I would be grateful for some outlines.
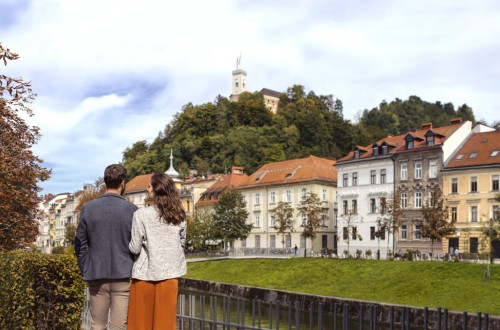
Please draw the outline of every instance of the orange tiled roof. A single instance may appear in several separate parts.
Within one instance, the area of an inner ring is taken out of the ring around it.
[[[135,177],[126,184],[125,194],[134,192],[139,191],[146,191],[150,181],[150,179],[153,174],[151,173],[152,174],[140,175]]]
[[[220,174],[219,179],[210,187],[203,193],[201,197],[196,204],[196,206],[200,206],[214,204],[218,201],[220,194],[226,190],[233,187],[237,187],[249,177],[246,175],[241,175],[232,173],[230,174]],[[212,196],[214,198],[209,198]]]
[[[381,145],[385,142],[385,143],[394,147],[388,154],[392,154],[406,152],[412,152],[422,150],[426,148],[433,148],[440,147],[449,136],[461,126],[462,121],[460,120],[452,119],[452,125],[437,128],[433,128],[431,123],[426,123],[422,125],[423,128],[419,130],[413,130],[401,135],[395,136],[390,135],[376,142],[369,146],[364,147],[357,146],[361,151],[367,151],[360,155],[359,159],[371,158],[373,155],[373,150],[372,146],[376,144]],[[435,142],[433,147],[427,147],[425,134],[429,132],[435,133]],[[405,138],[408,134],[415,138],[414,143],[414,147],[411,149],[406,149],[406,143]],[[345,156],[339,159],[337,163],[348,161],[354,159],[354,150]]]
[[[337,183],[337,169],[334,167],[335,161],[314,156],[266,164],[261,167],[256,172],[249,176],[247,180],[238,187],[244,188],[269,185],[302,182],[316,180],[328,181]]]
[[[488,165],[498,164],[500,167],[500,130],[478,133],[473,134],[454,155],[452,160],[445,166],[446,169],[464,167]],[[472,153],[477,153],[475,157],[471,159],[470,157]],[[493,156],[495,149],[498,153],[494,156]],[[459,155],[463,155],[460,158]]]

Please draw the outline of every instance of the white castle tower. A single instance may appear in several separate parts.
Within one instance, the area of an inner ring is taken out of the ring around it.
[[[239,68],[241,60],[241,54],[237,59],[237,63],[236,70],[232,70],[232,93],[230,97],[230,101],[234,101],[234,102],[238,101],[238,97],[242,92],[246,91],[246,80],[247,72]]]

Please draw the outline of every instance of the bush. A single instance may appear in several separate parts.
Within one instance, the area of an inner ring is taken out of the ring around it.
[[[65,250],[66,249],[62,246],[55,246],[52,251],[52,254],[64,254]]]
[[[360,259],[362,255],[362,250],[357,249],[356,252],[356,259]]]
[[[15,251],[6,253],[0,253],[0,300],[0,329],[80,329],[82,309],[85,297],[84,293],[85,285],[80,274],[76,258],[70,255],[48,255],[35,252]]]

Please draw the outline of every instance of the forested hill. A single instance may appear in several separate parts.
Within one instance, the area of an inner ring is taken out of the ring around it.
[[[129,177],[154,172],[164,172],[169,165],[170,148],[174,149],[174,167],[184,176],[188,174],[190,169],[196,169],[201,175],[207,172],[224,173],[234,166],[243,166],[246,173],[252,173],[265,163],[303,157],[311,155],[332,159],[340,158],[350,151],[355,145],[366,145],[388,134],[399,134],[413,128],[419,128],[423,122],[433,122],[435,127],[448,125],[451,118],[461,116],[466,120],[474,120],[472,109],[464,105],[455,110],[453,104],[428,103],[413,95],[405,102],[398,99],[388,104],[384,102],[377,108],[364,111],[359,123],[354,123],[344,118],[342,102],[331,95],[317,95],[312,91],[306,93],[303,86],[295,85],[281,95],[277,114],[273,115],[265,106],[262,94],[245,92],[241,94],[238,102],[230,102],[226,97],[218,96],[215,101],[199,105],[186,104],[150,145],[145,141],[139,141],[123,152],[123,163],[129,171]]]

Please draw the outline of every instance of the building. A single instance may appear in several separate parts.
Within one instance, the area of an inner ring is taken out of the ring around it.
[[[270,211],[275,208],[280,201],[289,203],[295,211],[295,228],[293,233],[285,237],[285,247],[291,248],[296,245],[303,249],[318,251],[325,248],[336,249],[336,204],[337,170],[334,166],[335,161],[312,156],[306,158],[283,161],[264,165],[237,187],[243,195],[249,215],[248,222],[253,224],[253,228],[246,240],[235,242],[235,248],[280,248],[282,238],[277,236],[277,232],[274,228],[274,219]],[[305,220],[297,214],[297,208],[307,193],[315,193],[322,202],[325,216],[322,228],[318,230],[316,238],[313,242],[314,246],[311,246],[311,240],[306,240],[302,233],[301,225]]]
[[[451,119],[451,125],[443,127],[434,128],[431,123],[423,124],[421,129],[408,132],[404,136],[404,145],[397,147],[393,152],[395,181],[395,189],[399,191],[401,204],[404,211],[399,231],[396,238],[396,247],[403,252],[410,249],[422,252],[432,252],[432,240],[421,237],[420,224],[423,220],[422,207],[429,199],[436,188],[442,191],[443,183],[442,172],[443,164],[450,158],[453,153],[466,139],[471,133],[472,125],[470,121],[462,122],[461,118]]]
[[[357,146],[347,155],[337,161],[335,165],[338,170],[339,181],[338,188],[338,200],[339,206],[338,223],[339,237],[338,248],[339,254],[348,255],[354,255],[355,251],[359,250],[369,256],[369,251],[378,256],[385,258],[389,249],[393,250],[393,235],[386,232],[381,223],[383,207],[392,197],[394,190],[394,168],[393,155],[397,148],[404,145],[404,135],[389,136],[365,147]]]
[[[446,163],[443,169],[443,192],[446,196],[450,219],[455,225],[457,229],[456,236],[443,239],[442,246],[443,252],[449,252],[453,248],[458,246],[460,253],[477,253],[486,252],[489,247],[488,241],[482,234],[482,229],[489,226],[491,220],[496,219],[500,208],[500,202],[495,199],[499,194],[500,160],[500,130],[491,131],[483,131],[471,135]],[[494,257],[500,258],[500,243],[494,243]]]
[[[195,206],[201,197],[202,193],[212,186],[214,183],[218,181],[221,175],[219,173],[214,175],[209,175],[205,177],[189,177],[185,179],[181,186],[180,194],[180,198],[187,215],[192,215],[195,210]]]
[[[274,114],[276,114],[278,109],[279,100],[282,93],[270,89],[264,88],[260,91],[263,95],[264,101],[264,103],[269,110]]]

